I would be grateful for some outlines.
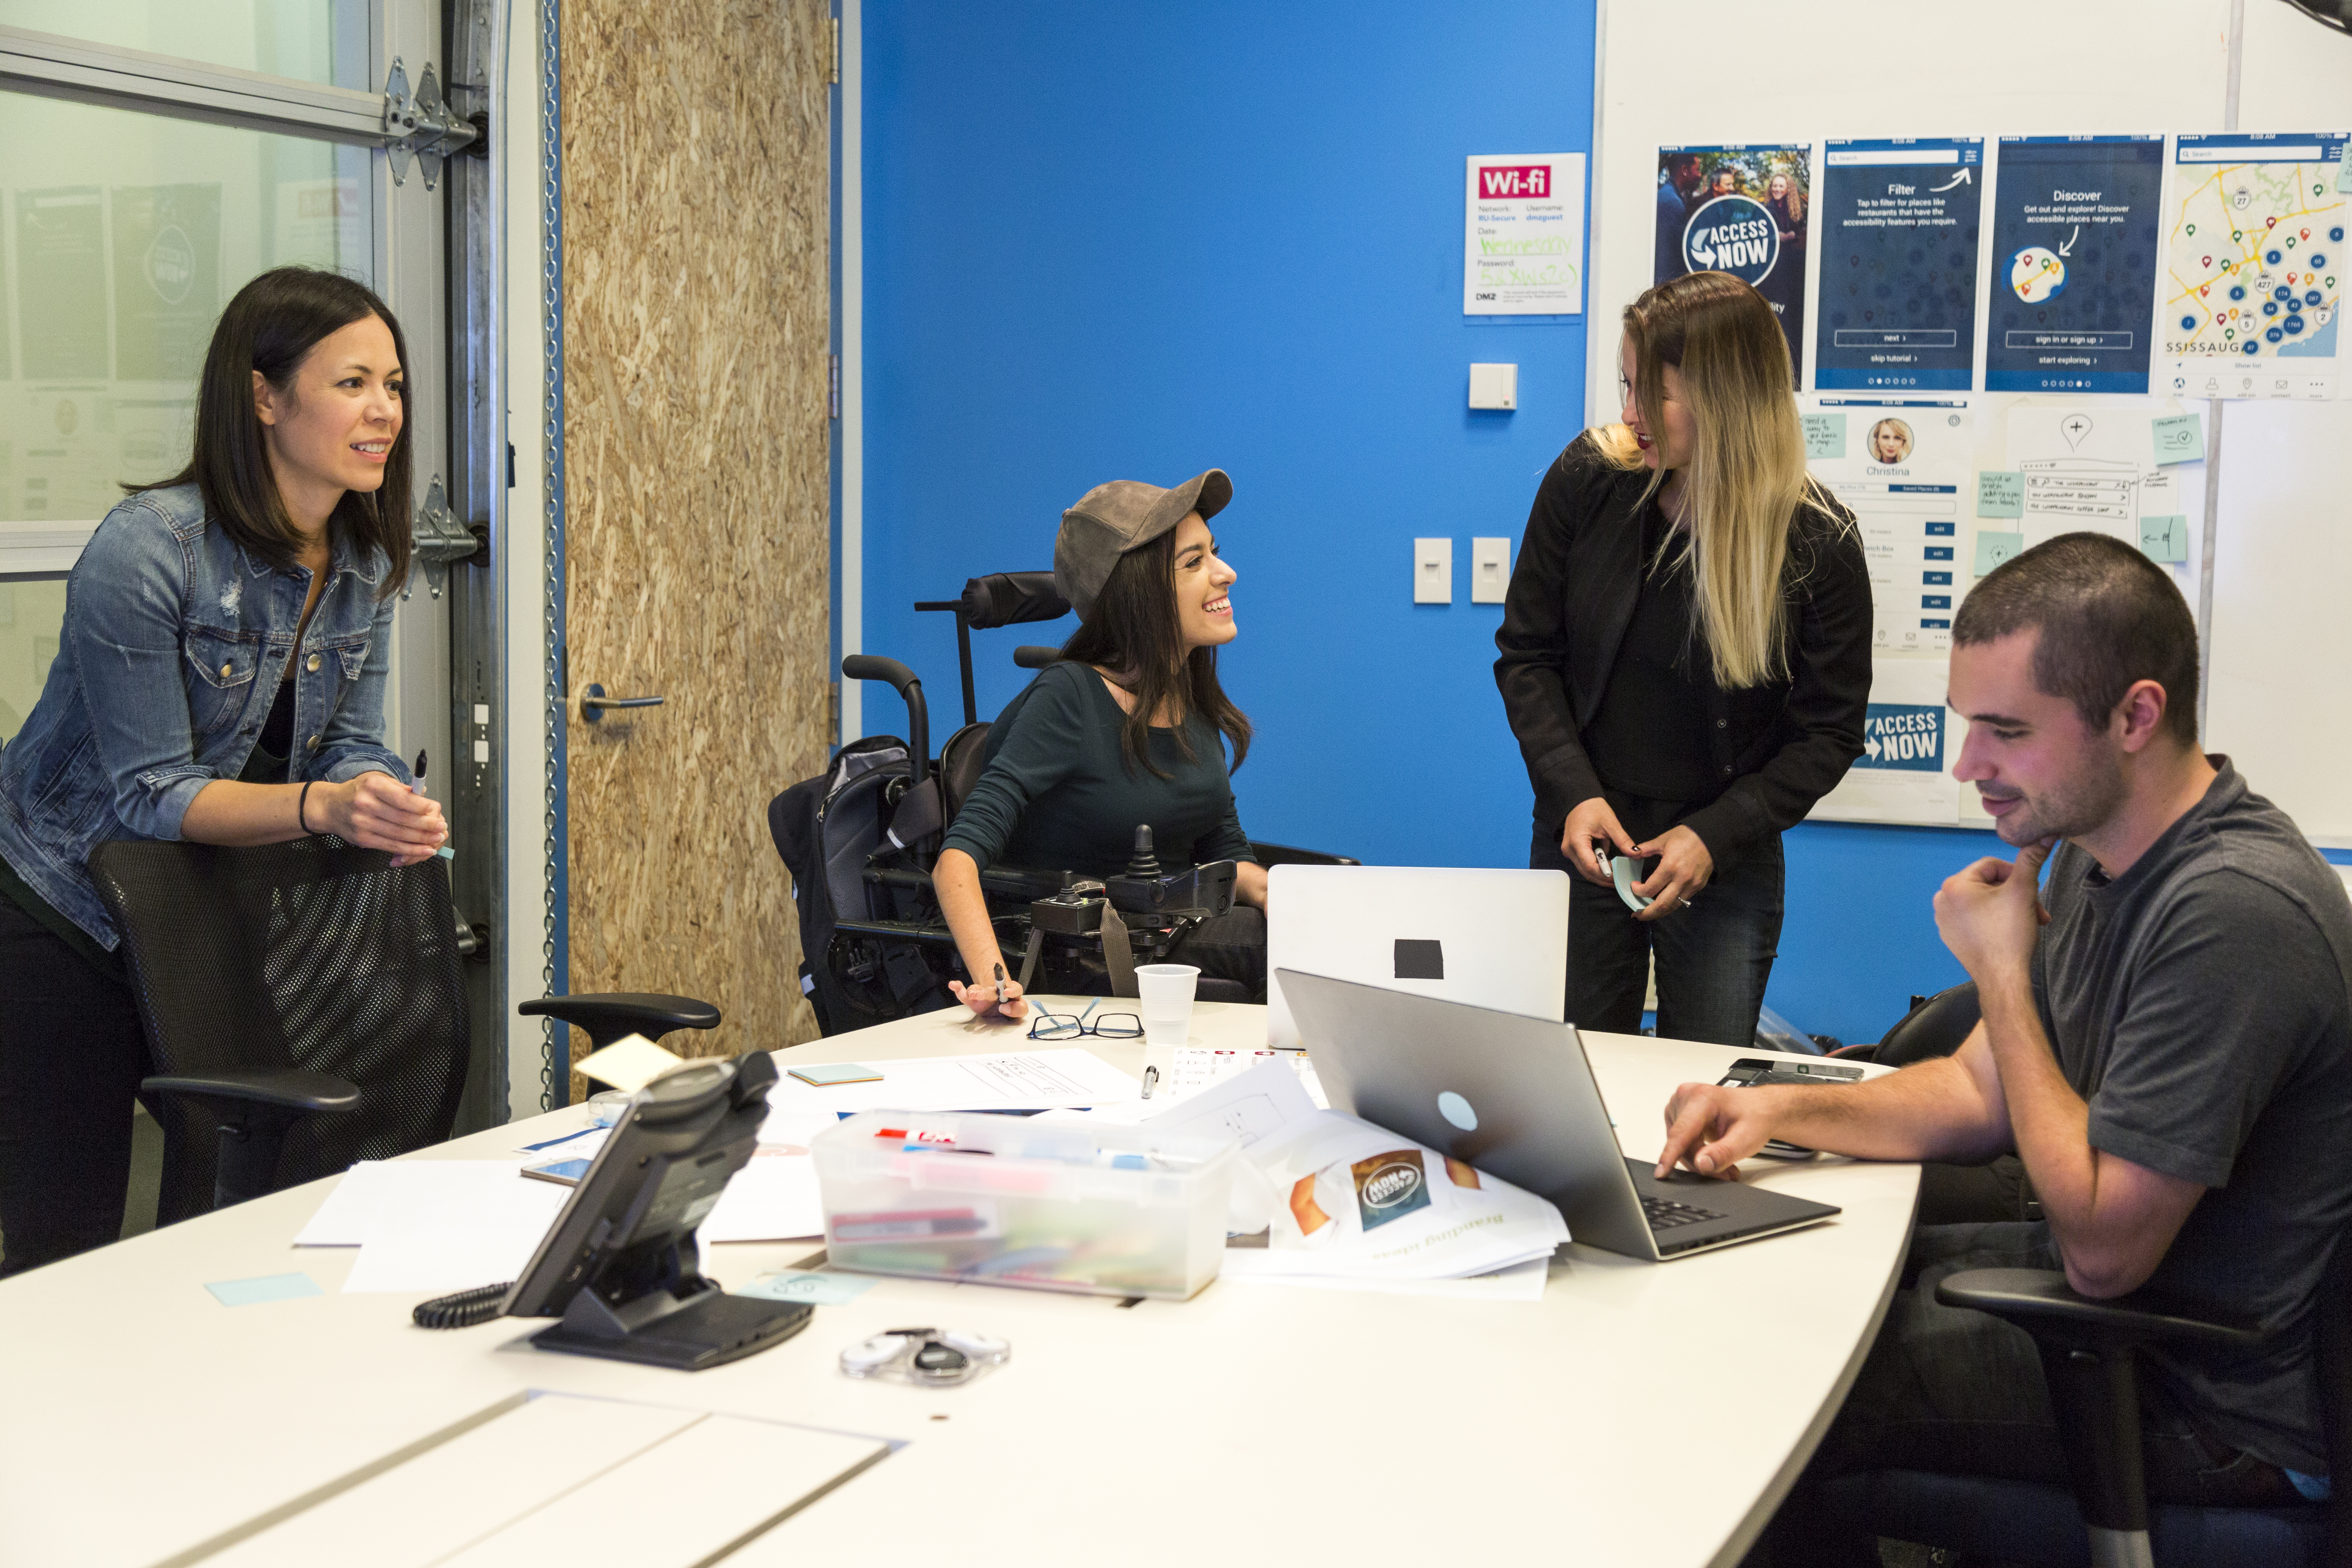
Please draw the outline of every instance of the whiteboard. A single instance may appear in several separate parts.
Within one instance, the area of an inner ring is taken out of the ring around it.
[[[1855,8],[1824,0],[1791,0],[1768,16],[1736,0],[1600,0],[1587,409],[1598,420],[1617,407],[1615,321],[1651,279],[1657,149],[1672,145],[1811,142],[1819,182],[1820,145],[1827,137],[2037,135],[2225,130],[2230,84],[2231,0],[2075,0],[2037,8],[2028,31],[1917,0]],[[2200,494],[2210,465],[2219,493],[2209,658],[2208,749],[2231,753],[2255,790],[2280,804],[2319,843],[2352,846],[2352,700],[2335,685],[2352,664],[2352,403],[2227,405],[2220,460],[2182,468],[2189,490]],[[2307,131],[2352,127],[2352,42],[2272,0],[2243,0],[2238,130]],[[1974,393],[1983,468],[2000,465],[1993,437],[2020,398]],[[2201,504],[2190,512],[2191,560],[2176,575],[2195,607],[2202,589]],[[2078,402],[2155,405],[2156,399],[2074,399]],[[1958,825],[1984,823],[1965,801]],[[1810,255],[1822,253],[1817,219]]]

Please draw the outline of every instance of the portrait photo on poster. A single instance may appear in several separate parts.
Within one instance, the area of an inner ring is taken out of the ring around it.
[[[1654,284],[1695,271],[1723,271],[1755,287],[1779,318],[1789,346],[1795,386],[1805,383],[1805,310],[1808,251],[1807,215],[1811,199],[1811,143],[1727,144],[1661,148],[1658,156]]]

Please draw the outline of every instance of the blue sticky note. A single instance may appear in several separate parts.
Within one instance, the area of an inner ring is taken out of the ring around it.
[[[2204,460],[2205,453],[2200,417],[2192,412],[2175,415],[2156,416],[2151,421],[2156,459],[2158,465]]]
[[[1977,532],[1974,563],[1974,576],[1984,577],[2003,563],[2021,552],[2025,545],[2021,532],[1981,531]]]
[[[2023,488],[2021,473],[2013,471],[1979,471],[1976,515],[1982,518],[2021,518],[2023,510]]]
[[[1811,413],[1801,416],[1808,460],[1823,459],[1843,459],[1846,455],[1846,415],[1841,413]]]
[[[2341,194],[2352,194],[2352,153],[2338,162],[2335,190]]]
[[[840,1305],[855,1300],[877,1283],[874,1278],[840,1273],[786,1270],[762,1274],[749,1284],[736,1289],[735,1294],[815,1305]]]
[[[307,1273],[294,1272],[206,1284],[205,1289],[226,1306],[236,1307],[321,1295],[322,1289]]]
[[[2188,559],[2188,520],[2184,513],[2141,517],[2138,521],[2143,551],[2154,560],[2167,564],[2185,564]]]

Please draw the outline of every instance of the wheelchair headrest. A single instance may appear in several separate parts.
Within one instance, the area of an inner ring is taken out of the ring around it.
[[[993,574],[968,580],[961,596],[964,620],[971,628],[984,629],[1022,623],[1055,620],[1069,613],[1070,605],[1055,590],[1051,571]]]

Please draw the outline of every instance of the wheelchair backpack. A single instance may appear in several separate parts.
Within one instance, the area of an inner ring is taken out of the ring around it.
[[[824,773],[793,785],[772,799],[767,812],[772,837],[791,876],[802,941],[801,985],[828,1036],[952,1003],[943,973],[919,948],[885,943],[838,930],[841,920],[936,921],[939,913],[927,895],[908,887],[877,882],[866,875],[868,862],[887,846],[887,827],[910,777],[909,744],[895,736],[869,736],[840,748]]]

